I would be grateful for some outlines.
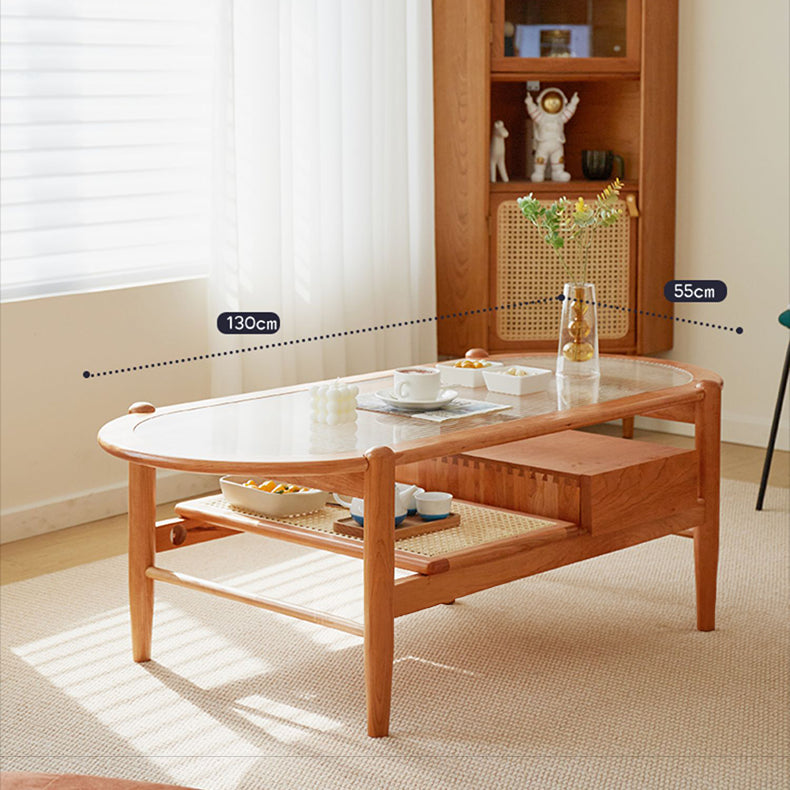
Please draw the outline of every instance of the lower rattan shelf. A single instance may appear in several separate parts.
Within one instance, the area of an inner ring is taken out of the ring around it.
[[[515,551],[578,534],[580,528],[569,522],[455,500],[452,509],[461,516],[459,525],[396,541],[395,567],[428,575],[447,571],[455,564],[468,564],[478,557],[490,559],[511,554]],[[212,525],[260,534],[356,557],[362,557],[364,542],[362,538],[336,534],[333,527],[338,515],[338,508],[329,505],[312,514],[271,519],[232,507],[220,494],[177,504],[175,510],[181,517]]]

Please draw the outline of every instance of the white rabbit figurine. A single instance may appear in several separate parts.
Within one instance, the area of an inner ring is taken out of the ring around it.
[[[492,183],[496,182],[496,175],[497,169],[503,182],[509,182],[505,164],[505,138],[509,137],[509,132],[505,127],[503,121],[497,120],[493,126],[490,149],[490,179]]]

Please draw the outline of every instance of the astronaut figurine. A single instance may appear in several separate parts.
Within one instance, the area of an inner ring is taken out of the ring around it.
[[[551,164],[551,181],[566,182],[572,178],[564,167],[564,125],[574,114],[580,99],[575,92],[569,102],[563,92],[557,88],[546,88],[537,96],[537,104],[528,92],[525,100],[527,111],[534,124],[534,169],[531,175],[532,182],[544,182],[547,162]]]

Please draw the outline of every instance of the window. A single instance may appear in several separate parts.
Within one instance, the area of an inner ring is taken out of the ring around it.
[[[3,299],[9,299],[150,282],[207,273],[209,259],[214,35],[213,0],[4,0],[0,17],[0,56],[2,68],[0,91],[0,245]]]

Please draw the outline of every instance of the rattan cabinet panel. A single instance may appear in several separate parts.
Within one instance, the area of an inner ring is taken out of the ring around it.
[[[543,240],[540,231],[526,221],[515,200],[504,200],[497,206],[493,279],[495,284],[496,335],[499,340],[511,342],[526,341],[556,341],[560,310],[557,298],[569,278],[553,251]],[[631,266],[629,262],[631,242],[631,224],[625,202],[619,201],[623,214],[617,223],[600,236],[592,250],[587,280],[595,284],[598,319],[598,331],[600,340],[625,338],[631,326],[631,312],[620,307],[629,303],[632,281]]]

